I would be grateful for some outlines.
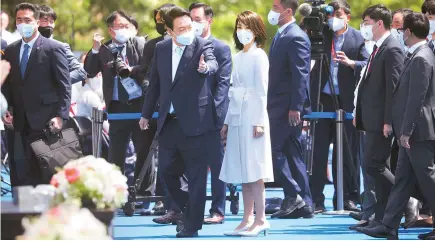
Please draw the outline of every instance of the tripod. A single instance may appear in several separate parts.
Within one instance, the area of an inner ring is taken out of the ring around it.
[[[340,108],[339,101],[334,88],[332,80],[333,80],[328,57],[325,53],[312,53],[312,59],[318,61],[319,68],[315,68],[319,71],[318,76],[317,88],[318,86],[316,109],[317,112],[323,112],[323,106],[320,100],[322,89],[322,77],[323,71],[330,74],[327,82],[331,91],[331,96],[335,112],[335,116],[327,116],[323,115],[316,118],[312,118],[310,122],[312,139],[311,144],[311,153],[307,168],[308,172],[312,175],[313,161],[313,155],[315,148],[314,144],[315,140],[316,124],[318,124],[318,119],[330,118],[329,119],[335,118],[336,128],[336,141],[334,148],[336,152],[337,168],[336,186],[337,200],[337,206],[338,212],[331,212],[328,214],[343,214],[344,206],[344,196],[343,189],[344,191],[343,159],[344,161],[343,153],[344,149],[348,151],[350,159],[348,163],[351,170],[350,174],[354,183],[358,183],[358,179],[356,173],[356,169],[348,136],[344,125],[345,115],[345,111]],[[345,142],[347,146],[343,146]]]

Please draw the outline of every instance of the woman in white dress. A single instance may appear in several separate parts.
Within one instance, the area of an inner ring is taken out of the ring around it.
[[[262,18],[257,13],[246,11],[238,15],[236,22],[236,28],[233,36],[237,49],[242,50],[234,57],[232,77],[233,86],[229,92],[230,104],[224,126],[221,132],[222,138],[227,138],[225,155],[219,179],[227,183],[242,184],[242,189],[244,208],[244,216],[242,222],[232,231],[223,234],[233,236],[256,236],[267,231],[270,227],[265,215],[265,182],[273,182],[273,169],[270,138],[269,120],[267,112],[267,93],[269,64],[268,57],[263,49],[267,36]],[[254,220],[254,202],[256,215]]]

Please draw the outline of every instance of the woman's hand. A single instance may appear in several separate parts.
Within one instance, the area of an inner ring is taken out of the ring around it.
[[[227,138],[228,129],[228,125],[225,124],[220,132],[221,137],[223,140]]]
[[[253,134],[254,138],[259,138],[263,136],[264,134],[264,127],[260,126],[254,126],[253,130]]]

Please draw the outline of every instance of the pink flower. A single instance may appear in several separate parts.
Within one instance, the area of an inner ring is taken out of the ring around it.
[[[55,207],[49,210],[49,215],[56,217],[58,217],[60,215],[60,211],[61,211],[59,207]]]
[[[74,168],[69,168],[71,169],[65,169],[65,175],[69,183],[72,183],[78,180],[80,176],[80,173],[78,169]]]
[[[57,188],[59,185],[59,183],[55,174],[50,181],[50,184],[55,187]]]

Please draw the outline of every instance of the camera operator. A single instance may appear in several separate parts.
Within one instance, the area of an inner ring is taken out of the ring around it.
[[[348,23],[351,17],[351,12],[349,4],[344,0],[337,0],[328,4],[335,10],[332,14],[328,16],[328,24],[329,28],[325,28],[323,32],[324,36],[324,51],[327,56],[327,60],[323,64],[323,70],[320,69],[320,61],[317,61],[311,73],[311,93],[314,107],[319,102],[325,112],[335,112],[336,108],[333,98],[337,97],[339,108],[351,113],[353,110],[354,89],[358,82],[361,70],[365,66],[369,56],[365,48],[364,40],[359,31],[349,26]],[[313,160],[313,174],[311,178],[311,189],[315,206],[316,213],[325,211],[324,196],[323,191],[325,184],[327,170],[329,146],[332,140],[336,140],[335,120],[329,119],[320,119],[316,127],[315,138],[315,150]],[[345,141],[344,152],[344,209],[351,211],[358,211],[357,204],[359,200],[359,188],[358,177],[359,169],[356,162],[357,142],[356,138],[357,132],[350,119],[344,122],[348,142]],[[333,165],[334,186],[336,191],[336,161],[335,148],[334,146]],[[318,89],[319,74],[322,73],[321,86],[321,90]],[[317,100],[318,91],[321,91],[320,100]],[[336,208],[336,198],[334,194],[334,208]],[[346,145],[351,147],[353,153],[349,153],[349,149]],[[331,91],[331,83],[333,87]]]
[[[87,55],[84,65],[85,69],[91,78],[95,77],[99,72],[102,72],[103,78],[103,93],[106,106],[109,113],[136,113],[141,112],[143,101],[143,89],[144,75],[140,70],[140,60],[142,57],[145,42],[144,38],[135,37],[130,18],[127,14],[121,11],[115,11],[108,16],[106,21],[111,39],[102,45],[103,37],[98,33],[94,33],[93,45],[92,49]],[[153,139],[153,134],[150,130],[141,131],[136,120],[117,120],[115,121],[109,121],[110,125],[109,134],[110,141],[109,154],[109,162],[113,163],[120,167],[123,174],[126,155],[126,150],[129,140],[130,134],[136,151],[135,181],[136,180],[148,154],[151,143]],[[144,180],[149,180],[146,176]]]

